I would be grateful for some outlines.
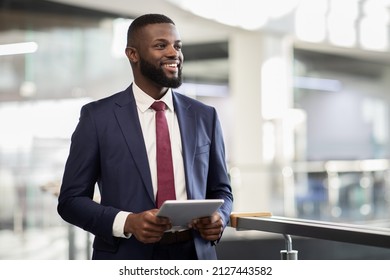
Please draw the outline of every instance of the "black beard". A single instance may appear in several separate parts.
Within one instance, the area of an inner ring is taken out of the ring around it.
[[[180,87],[182,83],[182,73],[181,69],[178,69],[178,77],[176,78],[168,78],[165,74],[163,70],[164,69],[154,67],[154,65],[153,65],[147,61],[141,58],[140,59],[140,69],[142,74],[154,82],[163,87],[176,88]]]

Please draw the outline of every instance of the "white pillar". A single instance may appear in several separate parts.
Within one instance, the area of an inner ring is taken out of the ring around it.
[[[233,190],[235,198],[234,211],[273,211],[278,208],[272,202],[273,189],[282,186],[283,178],[277,178],[271,168],[280,158],[285,156],[281,150],[285,143],[280,144],[277,133],[280,129],[277,124],[279,119],[283,119],[292,102],[291,77],[291,45],[284,37],[272,35],[241,31],[234,34],[229,41],[229,56],[230,70],[229,83],[233,109],[231,118],[233,127],[230,141],[230,162]],[[273,135],[266,136],[272,138],[271,146],[267,145],[268,138],[264,139],[263,126],[266,122],[276,123]],[[271,158],[268,156],[271,151]]]

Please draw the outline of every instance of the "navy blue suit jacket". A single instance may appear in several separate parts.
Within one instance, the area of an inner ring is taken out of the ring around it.
[[[73,134],[69,156],[66,164],[58,204],[58,212],[64,220],[94,234],[94,259],[150,259],[154,245],[141,243],[133,236],[128,239],[113,237],[112,232],[113,221],[117,213],[122,210],[136,213],[155,208],[153,190],[149,165],[133,92],[131,85],[126,90],[83,106],[78,124]],[[187,193],[188,199],[224,199],[224,204],[219,210],[224,221],[228,223],[233,199],[225,162],[225,149],[220,125],[215,109],[178,93],[173,92],[173,100],[181,134]],[[197,253],[199,259],[216,259],[215,248],[212,243],[203,239],[194,230],[194,240]],[[101,198],[100,203],[92,201],[97,181]]]

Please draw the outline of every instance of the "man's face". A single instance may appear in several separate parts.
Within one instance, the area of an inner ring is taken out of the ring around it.
[[[139,56],[139,68],[142,75],[153,82],[163,87],[178,88],[182,83],[182,75],[183,55],[181,50],[182,44],[178,33],[174,25],[170,24],[149,24],[142,33],[143,40],[141,40],[138,50]]]

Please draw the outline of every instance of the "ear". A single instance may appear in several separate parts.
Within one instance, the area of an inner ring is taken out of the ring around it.
[[[126,47],[125,51],[126,55],[131,63],[136,63],[138,60],[138,53],[136,48],[132,47]]]

